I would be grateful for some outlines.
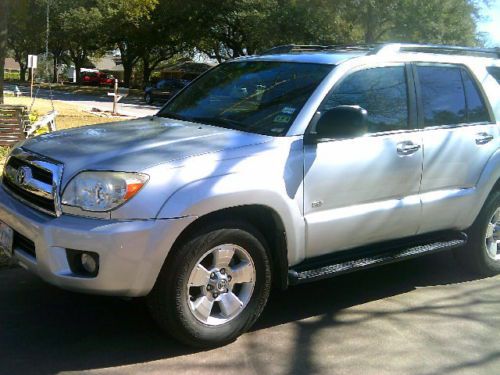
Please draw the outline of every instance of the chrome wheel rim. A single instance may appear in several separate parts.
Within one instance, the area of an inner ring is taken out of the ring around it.
[[[255,286],[256,274],[254,262],[248,252],[240,246],[233,244],[224,244],[211,249],[200,258],[191,272],[187,285],[187,298],[190,311],[197,320],[207,325],[214,326],[225,324],[240,315],[251,299]]]
[[[487,251],[488,256],[492,259],[496,261],[500,261],[500,255],[499,251],[500,243],[500,206],[495,212],[488,223],[485,238],[485,243]]]

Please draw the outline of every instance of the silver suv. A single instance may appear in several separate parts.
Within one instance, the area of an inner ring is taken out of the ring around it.
[[[31,139],[13,149],[6,163],[0,191],[0,247],[19,264],[54,285],[71,290],[126,297],[145,296],[158,325],[186,344],[203,347],[225,344],[250,328],[263,310],[272,286],[282,288],[451,248],[462,265],[485,276],[500,273],[500,96],[498,51],[455,47],[390,44],[373,47],[282,46],[259,56],[241,58],[221,64],[186,87],[151,118],[57,132]]]

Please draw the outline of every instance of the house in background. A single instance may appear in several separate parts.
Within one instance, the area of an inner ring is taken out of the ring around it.
[[[84,65],[80,72],[100,72],[107,73],[112,75],[119,80],[122,81],[124,76],[124,71],[123,66],[121,63],[121,59],[113,53],[108,53],[103,56],[98,58],[92,58],[87,61]],[[70,82],[76,82],[76,71],[73,65],[67,68],[67,77]]]
[[[4,70],[4,75],[6,79],[19,79],[20,67],[20,65],[12,58],[8,57],[5,59]]]

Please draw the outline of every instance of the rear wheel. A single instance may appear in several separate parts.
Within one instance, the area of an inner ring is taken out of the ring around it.
[[[172,256],[163,268],[153,291],[148,299],[150,309],[155,319],[162,328],[181,341],[191,346],[200,347],[211,347],[229,343],[251,327],[263,310],[270,292],[271,278],[270,264],[265,242],[259,233],[251,227],[243,223],[240,225],[214,229],[196,236],[174,251]]]
[[[500,273],[500,192],[498,191],[491,194],[484,205],[474,224],[468,231],[469,239],[467,246],[462,249],[455,250],[455,253],[460,263],[469,270],[477,274],[488,276]]]

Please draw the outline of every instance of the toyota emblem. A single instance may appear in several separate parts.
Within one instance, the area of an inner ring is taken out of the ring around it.
[[[22,167],[17,171],[16,180],[19,185],[24,185],[24,184],[26,181],[27,176],[30,172],[29,168],[27,167]]]

